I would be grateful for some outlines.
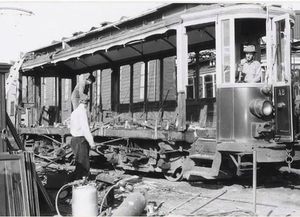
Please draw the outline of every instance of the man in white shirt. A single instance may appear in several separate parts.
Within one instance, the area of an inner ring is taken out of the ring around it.
[[[79,101],[79,106],[73,111],[71,115],[70,126],[70,132],[72,136],[71,143],[71,148],[74,154],[75,162],[74,180],[82,179],[83,176],[88,177],[90,168],[89,155],[90,148],[94,148],[95,144],[93,139],[93,135],[91,134],[88,121],[87,111],[88,99],[84,98]]]

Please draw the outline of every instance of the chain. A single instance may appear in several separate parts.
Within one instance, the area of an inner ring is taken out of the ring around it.
[[[286,149],[286,155],[285,160],[288,165],[290,171],[291,167],[291,165],[293,161],[294,160],[292,154],[291,156],[292,149],[288,150],[290,149]]]

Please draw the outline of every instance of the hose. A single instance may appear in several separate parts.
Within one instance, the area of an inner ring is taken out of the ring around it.
[[[103,205],[107,196],[108,196],[109,192],[114,188],[118,186],[118,183],[114,185],[109,188],[109,189],[104,196],[101,203],[99,212],[101,215],[102,211]]]
[[[56,195],[55,201],[55,205],[56,211],[59,216],[62,216],[59,211],[58,206],[58,197],[61,192],[65,187],[69,186],[73,186],[84,182],[83,180],[77,180],[75,181],[74,181],[70,183],[68,183],[62,186],[59,190]]]
[[[59,216],[62,216],[59,211],[58,206],[58,197],[61,192],[65,187],[74,185],[74,183],[68,183],[64,185],[59,189],[59,190],[56,196],[55,201],[55,205],[56,211]]]

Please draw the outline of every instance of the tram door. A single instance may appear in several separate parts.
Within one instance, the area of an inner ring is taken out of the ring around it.
[[[272,23],[272,53],[273,57],[271,58],[272,78],[274,83],[273,88],[273,94],[275,114],[275,133],[276,141],[281,142],[289,142],[293,141],[293,123],[292,108],[293,110],[292,101],[291,74],[291,43],[291,30],[289,18],[288,14],[284,15],[273,18]]]

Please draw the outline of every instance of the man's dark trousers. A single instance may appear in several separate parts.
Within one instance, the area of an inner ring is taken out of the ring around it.
[[[75,169],[73,174],[75,180],[82,179],[83,176],[88,177],[89,175],[90,166],[89,155],[90,147],[86,139],[82,136],[83,137],[72,137],[71,142],[71,148],[74,154],[75,164]]]

